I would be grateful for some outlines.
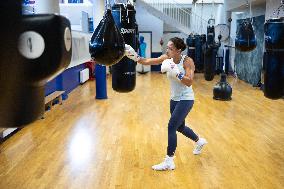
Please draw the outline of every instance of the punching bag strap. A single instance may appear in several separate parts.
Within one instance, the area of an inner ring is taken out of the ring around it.
[[[251,4],[252,4],[251,0],[247,0],[247,2],[246,6],[249,10],[249,18],[246,19],[249,20],[250,23],[253,23],[252,15],[252,11]]]
[[[249,15],[252,20],[252,11],[251,4],[251,0],[248,1],[250,1],[249,4]]]
[[[122,14],[121,5],[120,8],[120,24],[122,21]]]
[[[123,4],[126,11],[125,20],[126,18],[128,25],[130,23],[129,12],[128,8],[127,7],[128,1],[130,4],[129,0],[126,0],[126,3]]]
[[[126,17],[128,24],[130,23],[129,12],[129,11],[126,7]]]
[[[105,10],[110,9],[111,11],[111,4],[109,0],[105,0]]]
[[[278,18],[280,13],[281,7],[284,12],[284,0],[281,0],[280,2],[280,6],[275,10],[273,11],[273,15],[275,15],[276,13],[277,10],[277,19]]]

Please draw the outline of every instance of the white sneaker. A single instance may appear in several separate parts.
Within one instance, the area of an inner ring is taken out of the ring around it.
[[[196,155],[200,154],[202,149],[204,145],[208,143],[206,140],[207,139],[201,138],[199,138],[199,139],[196,143],[195,149],[193,150],[193,154]]]
[[[165,159],[162,163],[152,166],[152,169],[158,171],[173,170],[175,169],[175,165],[173,160],[174,158],[175,157],[170,157],[167,155]]]

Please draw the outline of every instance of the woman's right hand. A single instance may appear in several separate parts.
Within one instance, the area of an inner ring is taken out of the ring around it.
[[[139,56],[133,48],[129,45],[125,44],[125,56],[129,57],[128,58],[133,60],[137,62],[138,60],[139,62],[140,57]]]

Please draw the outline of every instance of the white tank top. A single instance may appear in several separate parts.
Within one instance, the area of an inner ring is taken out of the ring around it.
[[[168,72],[167,75],[170,81],[171,95],[171,100],[177,101],[184,100],[194,100],[194,93],[191,85],[190,87],[189,87],[180,82],[177,78],[172,78],[174,77],[169,76]],[[182,57],[180,61],[177,65],[180,71],[184,74],[185,74],[185,71],[183,65],[184,60],[186,56],[187,55],[182,55]]]

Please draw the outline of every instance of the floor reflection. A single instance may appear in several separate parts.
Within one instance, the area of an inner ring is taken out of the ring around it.
[[[71,165],[74,168],[80,168],[80,167],[85,165],[90,161],[92,154],[94,146],[93,141],[94,141],[93,138],[94,137],[88,128],[82,127],[76,129],[73,136],[72,135],[69,151],[69,157]]]

